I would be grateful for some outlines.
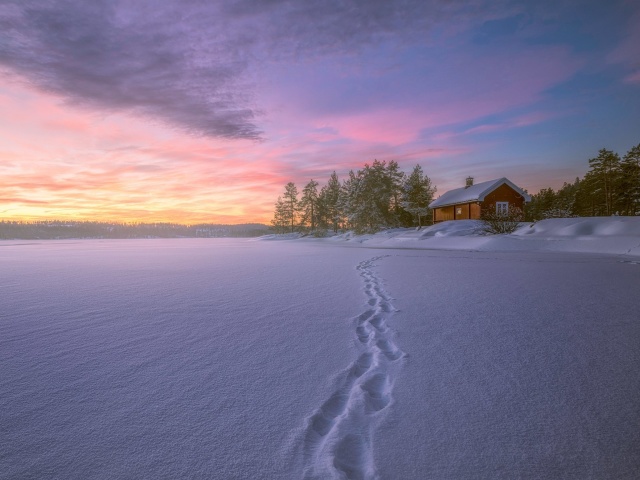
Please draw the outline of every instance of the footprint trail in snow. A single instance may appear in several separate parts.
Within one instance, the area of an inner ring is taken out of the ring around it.
[[[365,311],[353,319],[355,338],[360,353],[339,379],[337,388],[329,397],[308,419],[303,437],[304,479],[344,478],[349,479],[368,479],[376,477],[372,445],[372,438],[376,428],[392,400],[392,388],[396,373],[405,354],[394,344],[393,333],[386,323],[395,310],[382,286],[382,282],[373,271],[376,261],[389,255],[383,255],[362,262],[356,267],[364,282],[364,291],[368,298]]]

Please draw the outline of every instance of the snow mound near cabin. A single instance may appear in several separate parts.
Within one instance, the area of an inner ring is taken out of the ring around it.
[[[625,217],[615,216],[613,217],[595,217],[559,218],[543,220],[526,226],[517,230],[513,235],[519,236],[566,237],[603,236],[640,236],[640,217]]]
[[[460,220],[456,221],[452,221],[442,222],[420,230],[416,232],[419,238],[440,237],[448,237],[471,236],[484,235],[482,222],[477,220]]]
[[[640,217],[588,217],[549,219],[533,223],[523,223],[513,234],[490,235],[483,232],[483,222],[476,220],[461,220],[442,222],[432,226],[420,229],[399,228],[386,230],[373,234],[357,235],[351,231],[326,238],[305,238],[300,240],[357,245],[382,248],[479,251],[560,252],[593,253],[640,256]],[[260,237],[269,240],[281,239],[285,240],[299,238],[293,234]]]

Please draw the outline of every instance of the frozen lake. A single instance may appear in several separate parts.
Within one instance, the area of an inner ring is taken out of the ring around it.
[[[0,242],[0,478],[151,478],[289,479],[306,478],[460,479],[465,478],[635,478],[640,468],[640,376],[640,323],[638,319],[639,264],[619,257],[580,254],[471,252],[356,248],[319,241],[272,241],[211,239]]]

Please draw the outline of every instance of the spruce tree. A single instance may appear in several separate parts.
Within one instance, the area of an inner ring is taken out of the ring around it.
[[[283,196],[284,210],[284,216],[287,222],[290,227],[290,231],[294,232],[299,210],[298,193],[297,188],[293,182],[289,182],[285,187],[285,191]]]
[[[385,181],[388,189],[389,201],[389,208],[387,218],[388,224],[392,226],[399,226],[401,222],[402,211],[401,206],[401,199],[403,192],[403,187],[406,175],[400,169],[397,161],[391,159],[386,168],[386,177]]]
[[[614,213],[614,208],[617,204],[617,192],[619,185],[619,173],[620,159],[618,155],[612,151],[604,149],[600,149],[598,157],[589,160],[590,170],[587,175],[591,174],[590,182],[593,189],[591,192],[593,204],[598,215],[610,215]]]
[[[621,208],[625,215],[632,215],[630,216],[640,215],[640,144],[627,151],[620,165],[619,199]]]
[[[354,226],[354,230],[358,233],[372,233],[389,224],[390,194],[389,183],[384,161],[374,160],[373,165],[365,164],[364,169],[358,171],[356,176],[357,182],[351,199],[352,219]]]
[[[301,216],[301,225],[309,226],[311,231],[315,231],[317,226],[318,204],[319,197],[317,189],[319,183],[312,179],[303,189],[302,196],[299,205]]]
[[[557,191],[556,198],[554,205],[554,209],[556,216],[567,217],[571,217],[575,216],[575,207],[577,192],[580,181],[577,177],[574,183],[565,182],[561,188]]]
[[[275,205],[274,217],[271,222],[273,226],[277,233],[284,233],[288,226],[288,219],[286,215],[286,206],[281,197],[279,197]]]
[[[422,166],[416,165],[411,174],[407,176],[402,186],[402,192],[400,205],[415,218],[418,227],[422,227],[422,217],[428,217],[430,211],[428,206],[431,202],[436,191],[436,187],[432,186],[430,178],[423,174]]]
[[[341,186],[335,170],[331,175],[327,184],[321,189],[320,196],[319,207],[322,211],[321,217],[324,223],[337,233],[342,219],[342,215],[340,207],[340,194]]]
[[[352,170],[350,170],[347,178],[341,186],[338,202],[339,209],[342,213],[346,224],[346,228],[354,228],[356,194],[358,187],[359,179]]]

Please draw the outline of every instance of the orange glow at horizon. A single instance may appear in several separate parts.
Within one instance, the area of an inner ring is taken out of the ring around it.
[[[314,178],[322,184],[334,169],[341,175],[383,155],[410,163],[440,155],[443,151],[412,144],[398,145],[394,143],[407,140],[396,127],[381,143],[375,131],[369,136],[362,129],[346,128],[340,134],[322,133],[316,125],[292,122],[303,127],[293,132],[283,125],[273,127],[274,138],[260,142],[248,140],[229,140],[192,136],[145,119],[120,113],[98,113],[66,104],[59,98],[13,83],[6,83],[0,90],[0,220],[64,220],[122,222],[164,222],[185,224],[208,223],[271,223],[274,203],[288,181],[295,181],[301,191],[302,183]]]
[[[141,119],[120,114],[99,115],[80,109],[67,107],[57,99],[25,88],[13,85],[0,89],[0,212],[0,220],[43,220],[64,219],[127,222],[218,223],[269,223],[277,192],[289,180],[267,161],[256,162],[249,151],[254,141],[215,140],[189,136],[160,125],[153,125]]]

